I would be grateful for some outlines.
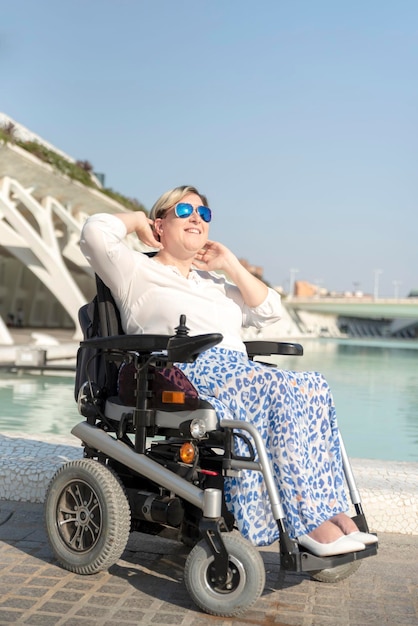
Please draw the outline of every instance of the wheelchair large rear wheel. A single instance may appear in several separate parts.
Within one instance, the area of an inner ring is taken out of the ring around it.
[[[195,603],[207,613],[218,616],[229,617],[237,616],[245,612],[260,596],[265,586],[265,570],[263,561],[258,551],[237,533],[222,533],[222,537],[229,556],[229,563],[227,581],[223,584],[219,584],[210,577],[210,566],[214,559],[213,555],[206,541],[200,541],[193,549],[187,558],[184,573],[185,583],[189,593]]]
[[[357,561],[352,562],[337,566],[333,568],[329,568],[321,570],[317,570],[309,572],[311,578],[320,582],[331,583],[337,583],[349,577],[359,569],[361,562]]]
[[[106,466],[93,459],[82,459],[69,462],[61,467],[53,477],[48,489],[45,502],[45,523],[49,542],[58,561],[65,569],[80,574],[92,574],[107,569],[119,559],[125,549],[130,533],[130,507],[124,490],[117,476]]]

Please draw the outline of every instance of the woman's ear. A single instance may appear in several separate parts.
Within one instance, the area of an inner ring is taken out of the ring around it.
[[[161,218],[158,218],[154,220],[153,227],[154,232],[157,238],[159,238],[160,235],[163,231]]]

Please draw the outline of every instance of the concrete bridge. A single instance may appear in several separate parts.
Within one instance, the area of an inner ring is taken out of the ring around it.
[[[418,339],[418,298],[388,299],[377,299],[370,297],[316,297],[306,298],[293,296],[284,300],[284,306],[288,315],[294,326],[292,332],[307,333],[313,335],[363,337],[393,337],[405,339]]]
[[[418,319],[418,298],[388,299],[375,299],[364,297],[346,297],[342,298],[326,297],[316,297],[310,298],[292,297],[286,299],[285,303],[287,310],[302,311],[308,311],[312,313],[330,314],[341,316],[375,319]]]

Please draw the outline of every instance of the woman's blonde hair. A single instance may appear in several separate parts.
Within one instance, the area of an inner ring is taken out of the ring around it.
[[[159,197],[152,207],[149,215],[150,219],[154,220],[157,218],[163,217],[166,211],[171,208],[183,199],[187,195],[192,193],[198,195],[205,206],[208,206],[208,201],[205,195],[201,194],[195,187],[188,185],[180,186],[166,192]]]

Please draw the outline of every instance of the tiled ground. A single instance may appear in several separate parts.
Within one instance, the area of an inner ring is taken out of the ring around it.
[[[204,614],[194,606],[183,584],[183,569],[188,550],[170,536],[163,538],[134,533],[121,560],[108,571],[84,577],[63,570],[53,560],[43,528],[42,505],[2,501],[0,505],[0,624],[26,624],[46,626],[110,626],[119,625],[238,626],[405,626],[415,626],[418,622],[418,536],[381,534],[378,555],[363,561],[359,570],[349,578],[337,584],[326,584],[311,580],[308,576],[280,572],[276,545],[261,551],[267,574],[267,583],[262,597],[244,616],[235,619],[214,617]]]

